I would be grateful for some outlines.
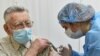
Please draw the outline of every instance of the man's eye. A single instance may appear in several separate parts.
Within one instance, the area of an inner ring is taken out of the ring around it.
[[[26,22],[27,25],[30,25],[32,23],[30,22]]]
[[[18,24],[14,25],[16,26],[22,26],[24,24],[20,23]]]
[[[27,21],[26,24],[28,25],[32,25],[33,22],[31,21]]]

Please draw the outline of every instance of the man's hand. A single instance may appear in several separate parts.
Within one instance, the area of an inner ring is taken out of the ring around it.
[[[59,49],[60,47],[59,54],[62,56],[71,56],[72,52],[72,48],[68,43],[68,47],[60,46]]]
[[[38,53],[42,52],[45,48],[49,46],[49,41],[47,39],[41,38],[39,38],[34,41],[32,43],[30,47],[26,53],[26,55],[24,56],[37,56]]]
[[[46,39],[41,38],[37,39],[33,42],[32,43],[31,47],[34,48],[35,48],[36,51],[41,52],[43,51],[43,49],[49,46],[49,41]]]

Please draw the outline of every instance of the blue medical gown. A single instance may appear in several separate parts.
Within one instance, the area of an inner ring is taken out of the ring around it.
[[[100,11],[99,13],[95,13],[95,16],[92,18],[91,23],[90,30],[86,33],[85,38],[85,43],[83,47],[84,49],[84,54],[82,55],[75,51],[72,52],[72,56],[100,56]]]

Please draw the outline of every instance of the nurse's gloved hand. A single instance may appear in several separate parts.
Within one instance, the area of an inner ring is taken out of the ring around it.
[[[62,46],[59,47],[59,54],[62,56],[71,56],[72,52],[72,48],[71,45],[68,44],[68,47]]]

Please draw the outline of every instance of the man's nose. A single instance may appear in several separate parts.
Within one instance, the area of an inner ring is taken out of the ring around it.
[[[23,21],[23,28],[26,28],[27,26]]]

